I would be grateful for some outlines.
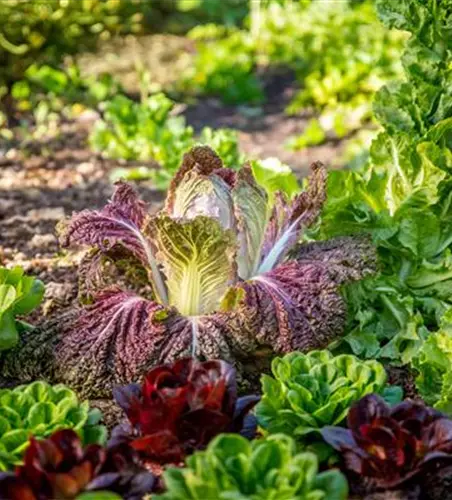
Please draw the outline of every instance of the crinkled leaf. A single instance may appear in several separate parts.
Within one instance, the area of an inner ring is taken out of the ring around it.
[[[325,201],[326,191],[326,168],[320,163],[316,163],[311,166],[313,172],[308,180],[308,189],[295,197],[292,201],[287,200],[282,194],[276,196],[274,205],[265,234],[258,273],[262,274],[271,270],[285,258],[287,254],[300,239],[304,230],[315,222]]]
[[[153,321],[160,314],[166,315],[164,308],[156,303],[116,288],[110,288],[97,295],[94,304],[83,309],[76,321],[66,326],[66,333],[61,341],[57,355],[62,365],[67,367],[69,374],[68,378],[73,385],[89,386],[92,393],[103,394],[112,389],[105,386],[106,377],[114,384],[129,381],[135,377],[139,368],[145,363],[155,347],[161,341],[165,331],[164,327]]]
[[[81,244],[95,246],[105,252],[118,244],[123,246],[142,262],[145,267],[149,269],[157,295],[164,304],[167,300],[165,287],[149,241],[143,234],[142,230],[146,214],[146,206],[138,197],[132,187],[124,183],[118,183],[111,201],[101,210],[85,210],[74,215],[67,225],[61,229],[60,241],[63,247],[73,244]]]
[[[235,225],[233,202],[230,191],[230,187],[223,178],[213,172],[209,176],[204,175],[196,167],[186,174],[177,187],[174,194],[174,201],[169,215],[174,218],[179,218],[192,219],[200,215],[217,219],[225,229],[234,229]]]
[[[199,216],[190,220],[175,220],[163,214],[149,220],[148,231],[154,235],[159,259],[165,271],[170,303],[176,307],[183,315],[194,316],[212,312],[217,308],[220,300],[228,286],[234,278],[235,272],[235,239],[232,232],[223,229],[218,220],[203,216]]]

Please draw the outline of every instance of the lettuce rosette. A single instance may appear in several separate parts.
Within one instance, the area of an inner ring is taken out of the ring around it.
[[[130,185],[119,181],[110,202],[101,210],[86,210],[76,214],[61,226],[61,242],[63,247],[79,245],[92,247],[80,267],[80,295],[84,304],[68,319],[60,322],[58,338],[51,352],[55,359],[53,371],[57,378],[89,397],[110,397],[113,385],[134,382],[152,366],[173,361],[187,355],[205,359],[221,359],[236,365],[240,385],[258,383],[261,370],[267,368],[273,354],[322,348],[343,331],[346,314],[346,306],[339,292],[341,286],[375,271],[375,253],[367,240],[350,238],[318,243],[300,243],[305,230],[317,222],[325,197],[326,168],[319,163],[314,164],[305,190],[291,199],[277,192],[270,203],[266,191],[256,183],[249,164],[236,171],[224,167],[219,157],[209,147],[197,146],[187,153],[178,172],[172,180],[163,209],[152,215]]]

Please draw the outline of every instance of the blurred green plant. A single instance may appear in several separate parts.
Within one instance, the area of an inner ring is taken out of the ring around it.
[[[251,162],[252,170],[256,180],[267,192],[271,201],[275,193],[279,191],[285,194],[290,199],[295,195],[301,191],[301,187],[298,182],[297,177],[289,166],[283,163],[279,159],[272,157],[261,160],[255,160]]]
[[[93,149],[102,153],[105,157],[142,162],[153,163],[152,167],[144,166],[128,169],[118,169],[113,174],[113,178],[138,179],[151,179],[157,189],[165,189],[182,161],[183,154],[193,146],[197,141],[192,127],[186,125],[185,117],[172,114],[175,103],[162,93],[150,96],[140,103],[134,101],[123,95],[118,95],[104,103],[103,118],[97,121],[91,134],[89,140]],[[205,127],[200,133],[199,141],[212,146],[218,153],[226,165],[236,169],[242,162],[238,147],[238,139],[235,131],[225,129],[213,130]]]
[[[227,29],[222,26],[218,27],[214,25],[197,26],[188,36],[197,41],[197,54],[194,62],[183,76],[179,85],[179,89],[184,92],[192,92],[196,94],[205,94],[220,95],[226,103],[247,103],[256,104],[262,102],[264,97],[262,86],[255,74],[256,60],[256,48],[250,34],[246,31],[235,28]]]
[[[151,2],[136,0],[49,0],[45,2],[32,0],[1,0],[0,5],[0,87],[10,84],[22,78],[28,67],[34,63],[55,65],[61,62],[64,56],[94,48],[99,40],[104,40],[116,34],[138,33],[141,29],[144,16],[151,8]]]
[[[379,24],[373,3],[369,1],[322,2],[279,0],[251,2],[250,14],[245,21],[246,29],[227,29],[223,26],[207,25],[196,27],[188,35],[196,41],[198,51],[194,63],[183,82],[183,88],[191,90],[198,94],[213,94],[221,96],[226,102],[255,104],[262,101],[265,96],[256,74],[282,65],[294,71],[301,88],[287,108],[289,114],[299,113],[302,109],[311,108],[321,116],[311,121],[303,135],[288,141],[289,148],[300,149],[321,143],[329,136],[344,137],[372,118],[371,107],[372,96],[386,81],[400,74],[401,70],[400,58],[404,33],[389,31]]]
[[[26,71],[23,79],[16,82],[11,86],[11,96],[14,101],[14,108],[21,113],[20,126],[14,130],[16,137],[24,139],[39,139],[52,137],[58,135],[61,122],[66,119],[73,119],[88,109],[97,109],[100,103],[114,96],[121,90],[118,84],[111,75],[105,74],[97,78],[90,77],[82,78],[79,68],[75,65],[71,65],[64,69],[59,69],[46,65],[32,64]]]

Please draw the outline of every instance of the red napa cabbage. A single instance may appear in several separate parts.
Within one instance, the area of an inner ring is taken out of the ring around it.
[[[72,320],[60,325],[61,334],[54,349],[57,380],[65,382],[86,397],[108,397],[114,385],[129,383],[140,378],[150,367],[189,355],[207,359],[223,359],[236,365],[241,383],[258,385],[261,368],[257,368],[265,352],[267,366],[272,354],[322,348],[343,331],[347,308],[339,291],[342,285],[373,273],[376,267],[376,256],[372,245],[364,239],[345,238],[327,242],[297,244],[306,228],[313,224],[319,215],[325,196],[326,168],[315,163],[306,190],[290,200],[278,194],[274,205],[270,206],[264,190],[256,182],[248,165],[237,172],[223,168],[221,160],[209,147],[194,147],[187,155],[170,187],[164,209],[151,216],[130,185],[119,183],[111,201],[101,210],[85,211],[75,215],[62,228],[62,245],[91,245],[95,252],[89,255],[81,271],[83,291],[93,299],[89,305],[75,312]],[[136,294],[137,276],[146,278],[152,292]],[[119,279],[107,280],[105,267],[126,269]]]

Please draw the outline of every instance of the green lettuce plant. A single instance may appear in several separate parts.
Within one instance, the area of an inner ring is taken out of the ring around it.
[[[39,305],[43,297],[44,291],[44,284],[39,280],[33,277],[24,275],[24,270],[18,266],[11,269],[0,267],[0,351],[8,349],[14,346],[18,342],[20,330],[29,327],[25,323],[16,320],[16,316],[28,314]]]
[[[327,350],[315,350],[306,354],[294,352],[273,360],[272,365],[273,376],[262,375],[262,399],[256,409],[259,425],[271,433],[285,433],[301,440],[312,438],[316,441],[320,429],[326,425],[338,425],[344,421],[351,405],[366,394],[385,392],[387,375],[383,366],[378,361],[362,361],[351,355],[334,356]],[[386,392],[389,399],[398,400],[402,393],[397,386]]]
[[[284,435],[273,435],[266,438],[250,442],[241,436],[229,434],[217,436],[205,451],[196,453],[187,459],[186,468],[168,468],[164,474],[164,482],[168,491],[155,497],[164,500],[246,499],[253,500],[346,500],[348,492],[347,481],[338,470],[331,470],[319,473],[317,457],[309,452],[298,453],[294,440]]]
[[[74,391],[61,384],[52,386],[42,381],[37,381],[27,385],[22,385],[12,389],[0,389],[0,470],[7,470],[22,462],[25,450],[29,444],[30,435],[40,439],[48,436],[57,430],[67,428],[74,429],[80,436],[85,444],[105,442],[107,432],[105,426],[98,424],[102,416],[98,409],[90,409],[88,401],[80,402]]]
[[[452,417],[452,310],[450,310],[443,316],[439,331],[431,334],[424,343],[417,357],[414,359],[413,364],[417,372],[416,385],[419,392],[424,401],[430,406],[432,406]]]
[[[383,128],[371,145],[369,163],[360,171],[333,171],[328,182],[328,200],[322,215],[321,239],[346,234],[369,233],[379,251],[382,272],[379,277],[348,288],[346,292],[350,309],[348,333],[336,347],[366,358],[384,358],[399,363],[409,363],[417,354],[429,332],[437,330],[443,313],[452,306],[452,212],[451,208],[452,126],[452,92],[450,82],[450,69],[452,62],[452,43],[450,35],[451,2],[411,0],[378,0],[377,5],[380,18],[386,26],[411,33],[402,58],[406,79],[392,82],[377,92],[374,102],[374,113]]]

